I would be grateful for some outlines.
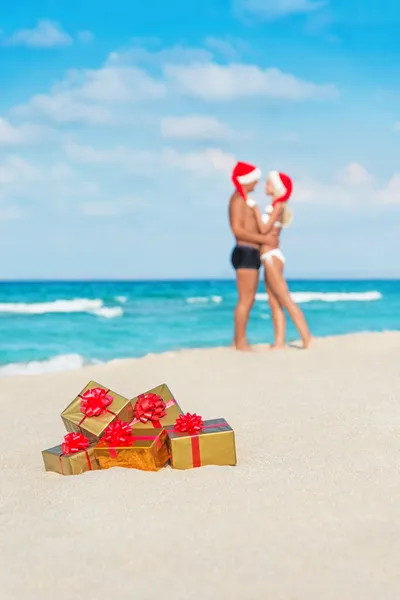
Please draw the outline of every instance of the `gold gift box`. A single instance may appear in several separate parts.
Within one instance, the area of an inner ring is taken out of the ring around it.
[[[134,417],[132,404],[129,400],[98,383],[91,381],[62,413],[61,417],[68,432],[81,432],[91,441],[97,441],[103,434],[108,425],[118,417],[120,420],[130,423]],[[107,412],[95,417],[86,417],[80,408],[81,404],[81,397],[85,392],[95,388],[105,389],[114,400],[107,408]]]
[[[94,446],[88,447],[86,451],[83,450],[75,453],[68,454],[64,454],[61,445],[42,451],[42,455],[46,471],[54,472],[63,475],[78,475],[91,470],[99,470],[99,466],[94,453]]]
[[[132,468],[147,471],[157,471],[164,467],[169,459],[166,430],[162,429],[152,429],[133,430],[134,436],[134,440],[132,445],[112,447],[108,442],[101,440],[95,445],[94,450],[95,456],[101,469],[106,469],[114,467]]]
[[[182,413],[182,411],[171,392],[166,384],[162,384],[140,395],[141,396],[145,394],[155,394],[161,397],[166,405],[166,415],[153,425],[153,424],[150,420],[145,423],[138,421],[133,415],[133,420],[130,422],[134,429],[147,429],[153,427],[157,428],[157,426],[165,427],[174,424],[176,420]],[[137,396],[131,400],[132,408],[134,411],[135,405],[139,398],[139,396]]]
[[[186,432],[182,433],[175,431],[173,427],[168,427],[167,429],[171,466],[175,469],[188,469],[203,466],[213,465],[224,466],[235,466],[237,463],[236,455],[235,436],[232,429],[224,419],[206,420],[202,431],[195,435],[191,435]]]

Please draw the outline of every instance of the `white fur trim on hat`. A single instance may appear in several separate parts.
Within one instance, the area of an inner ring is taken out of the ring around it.
[[[257,181],[261,178],[262,174],[260,169],[257,167],[252,171],[248,174],[237,177],[237,181],[241,184],[244,185],[252,183]]]
[[[279,172],[275,171],[271,171],[268,175],[268,179],[272,184],[274,188],[276,195],[280,197],[284,195],[287,191],[287,190],[282,181],[280,177]]]

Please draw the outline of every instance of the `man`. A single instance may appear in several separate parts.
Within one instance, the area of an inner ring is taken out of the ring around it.
[[[261,171],[256,167],[245,163],[239,162],[233,170],[232,179],[236,190],[230,198],[229,209],[229,215],[231,228],[236,240],[236,245],[232,253],[232,264],[236,272],[236,278],[238,293],[238,301],[234,315],[234,346],[237,350],[246,351],[251,350],[246,338],[247,325],[252,307],[254,302],[259,280],[259,270],[261,265],[260,256],[260,245],[266,242],[266,236],[260,234],[255,214],[253,208],[256,203],[247,196],[254,190],[261,176]]]

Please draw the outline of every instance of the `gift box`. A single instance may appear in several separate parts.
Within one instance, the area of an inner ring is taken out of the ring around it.
[[[171,465],[174,469],[187,469],[210,465],[217,465],[222,466],[226,465],[235,466],[237,463],[234,431],[224,419],[218,419],[203,421],[201,416],[188,414],[179,417],[174,426],[166,427]]]
[[[70,405],[62,412],[61,417],[67,430],[71,432],[81,432],[91,441],[97,441],[103,434],[108,425],[117,418],[124,421],[129,422],[134,418],[133,408],[130,401],[98,383],[91,381]]]
[[[169,455],[167,443],[167,436],[164,429],[154,429],[156,428],[136,430],[126,423],[117,420],[110,424],[104,434],[103,438],[95,445],[94,450],[95,456],[101,469],[106,469],[114,467],[132,468],[147,471],[157,471],[164,467],[169,459]]]
[[[63,475],[78,475],[91,470],[98,470],[99,466],[94,454],[94,448],[86,437],[79,433],[71,433],[65,436],[63,444],[43,451],[42,455],[46,471],[54,472]]]
[[[166,384],[162,384],[132,399],[131,401],[134,413],[134,417],[131,423],[134,429],[143,429],[154,428],[159,429],[174,424],[176,420],[182,413],[182,411]]]

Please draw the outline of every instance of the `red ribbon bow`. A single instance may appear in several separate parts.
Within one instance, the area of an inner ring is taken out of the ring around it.
[[[200,432],[203,428],[204,424],[203,418],[195,413],[193,414],[188,413],[185,415],[180,415],[176,421],[174,427],[175,430],[182,433],[186,432],[191,435],[195,435]]]
[[[161,418],[166,415],[166,405],[161,396],[151,393],[143,394],[139,396],[134,408],[135,418],[143,423],[147,423],[149,420],[153,422],[159,422]],[[160,423],[159,427],[161,427]]]
[[[127,423],[123,421],[116,419],[106,429],[103,438],[109,445],[114,447],[121,446],[129,446],[134,443],[134,439],[131,426]]]
[[[108,390],[101,388],[94,388],[84,392],[81,396],[81,404],[80,408],[81,412],[85,414],[85,417],[92,417],[99,416],[107,411],[107,407],[113,402],[113,398],[108,392]]]
[[[64,436],[64,441],[62,445],[62,454],[71,454],[76,453],[83,450],[86,450],[89,445],[89,441],[87,437],[80,433],[71,433]]]
[[[85,453],[88,466],[89,470],[92,470],[92,466],[90,458],[87,449],[90,445],[89,441],[87,437],[80,433],[70,433],[65,436],[62,445],[62,453],[59,457],[60,466],[62,475],[64,474],[63,463],[62,459],[64,455],[73,454],[83,451]]]

